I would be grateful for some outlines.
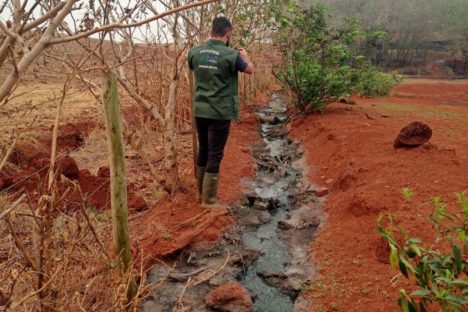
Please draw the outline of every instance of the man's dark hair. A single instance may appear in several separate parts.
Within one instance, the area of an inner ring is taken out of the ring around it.
[[[222,37],[226,35],[228,32],[232,30],[232,24],[226,17],[222,16],[221,17],[217,17],[213,20],[212,25],[212,31],[211,29],[212,36],[218,37]]]

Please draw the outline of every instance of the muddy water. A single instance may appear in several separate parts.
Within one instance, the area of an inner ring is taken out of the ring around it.
[[[289,197],[293,194],[299,173],[292,166],[292,158],[291,143],[286,136],[284,130],[284,122],[287,118],[285,104],[280,96],[274,94],[268,108],[258,112],[259,117],[270,116],[276,116],[279,120],[275,124],[262,123],[260,127],[264,144],[254,150],[253,155],[257,161],[256,179],[252,185],[256,196],[254,201],[267,202],[267,208],[272,215],[271,220],[267,223],[257,228],[252,228],[243,234],[244,243],[249,247],[260,252],[261,255],[254,264],[249,267],[241,282],[255,297],[255,311],[266,311],[277,312],[293,311],[293,296],[282,291],[277,287],[266,281],[262,274],[274,272],[285,272],[291,256],[288,246],[282,240],[277,230],[279,222],[287,218],[287,210],[291,201]],[[254,202],[253,206],[263,207]]]
[[[307,248],[312,239],[313,233],[320,221],[318,215],[311,213],[308,217],[309,221],[299,217],[293,218],[295,208],[300,202],[299,194],[308,193],[303,191],[304,185],[301,185],[302,169],[298,161],[302,154],[298,145],[289,140],[285,126],[287,120],[286,105],[281,95],[273,94],[269,106],[257,113],[263,122],[259,128],[263,139],[263,144],[254,148],[253,155],[257,163],[256,178],[252,185],[254,192],[252,207],[261,210],[265,205],[272,218],[265,224],[248,229],[242,236],[244,242],[248,247],[258,251],[261,255],[248,269],[245,275],[241,279],[241,283],[255,296],[254,311],[284,312],[288,311],[299,310],[300,306],[295,307],[295,301],[306,281],[313,273],[313,269],[311,259],[307,259]],[[290,235],[291,230],[298,230],[292,235],[303,236],[303,244],[297,244],[297,240]],[[297,258],[301,258],[299,269]],[[313,199],[309,198],[309,208]],[[308,260],[305,264],[302,260]]]
[[[302,161],[302,153],[298,144],[291,141],[287,135],[286,125],[287,119],[286,104],[280,94],[273,94],[268,106],[257,113],[261,119],[274,120],[276,124],[262,122],[259,126],[263,141],[251,149],[256,165],[256,177],[244,180],[246,192],[240,205],[231,207],[237,225],[222,237],[218,245],[207,249],[196,247],[183,251],[173,262],[166,266],[156,266],[149,273],[148,282],[161,284],[142,306],[142,311],[211,311],[204,304],[205,296],[216,287],[235,280],[241,282],[253,298],[255,312],[295,312],[310,311],[309,302],[303,299],[300,292],[314,273],[314,269],[309,248],[321,219],[318,199],[313,196],[313,187],[303,179],[306,167]],[[209,278],[193,286],[187,287],[191,279],[203,278],[204,276]]]

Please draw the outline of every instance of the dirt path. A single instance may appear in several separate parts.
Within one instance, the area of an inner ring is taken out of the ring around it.
[[[326,108],[323,115],[315,115],[296,119],[292,125],[292,136],[301,142],[306,151],[308,161],[312,168],[309,178],[316,184],[330,188],[331,194],[327,197],[324,209],[327,219],[318,239],[312,246],[320,273],[307,289],[309,298],[314,302],[315,311],[399,311],[396,301],[398,289],[406,285],[406,280],[394,277],[399,273],[390,269],[388,262],[388,250],[376,231],[376,217],[381,212],[392,212],[412,236],[418,236],[431,244],[433,237],[428,217],[432,210],[431,204],[420,206],[438,194],[452,207],[456,204],[454,192],[468,191],[468,181],[466,177],[468,170],[468,82],[420,81],[410,80],[395,89],[392,97],[381,99],[357,99],[358,105],[333,104]],[[412,121],[426,122],[433,130],[433,137],[430,142],[421,147],[410,149],[393,149],[393,142],[401,128]],[[403,187],[409,187],[415,194],[409,205],[404,204],[401,193]],[[451,98],[452,93],[457,95],[456,102]]]

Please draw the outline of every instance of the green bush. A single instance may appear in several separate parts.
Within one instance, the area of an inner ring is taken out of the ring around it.
[[[375,96],[388,95],[392,87],[399,82],[395,75],[381,73],[377,68],[368,65],[362,66],[367,62],[363,56],[356,56],[351,53],[350,45],[364,33],[354,28],[355,23],[350,22],[345,29],[334,29],[327,24],[326,8],[322,5],[315,5],[305,10],[294,4],[284,2],[282,9],[283,13],[279,15],[279,29],[276,43],[282,52],[283,61],[281,66],[275,71],[276,78],[293,93],[296,106],[302,111],[317,110],[342,96],[357,93],[366,96]]]
[[[467,261],[468,249],[468,198],[461,192],[458,198],[460,211],[456,213],[448,212],[446,204],[441,201],[440,197],[436,197],[433,202],[434,206],[434,212],[431,216],[431,220],[441,242],[441,250],[425,246],[419,238],[408,238],[406,231],[395,225],[391,216],[387,216],[389,223],[386,227],[382,227],[383,215],[379,216],[377,231],[386,239],[390,247],[390,261],[392,266],[399,269],[402,274],[418,286],[416,290],[408,294],[407,290],[401,288],[398,303],[403,312],[426,312],[429,304],[434,304],[445,312],[457,312],[468,311],[468,265]],[[403,240],[395,238],[402,235]]]
[[[402,79],[400,76],[394,73],[386,73],[382,72],[375,67],[371,66],[367,66],[363,69],[357,69],[356,73],[358,76],[357,83],[353,91],[363,96],[370,97],[382,97],[389,96],[391,91],[393,87],[400,83]]]

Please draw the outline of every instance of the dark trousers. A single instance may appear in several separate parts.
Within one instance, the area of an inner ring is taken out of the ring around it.
[[[230,127],[230,120],[220,120],[201,118],[195,118],[198,136],[199,148],[197,163],[198,166],[205,167],[205,172],[212,173],[219,173],[220,164],[224,154],[224,149],[229,135]]]

